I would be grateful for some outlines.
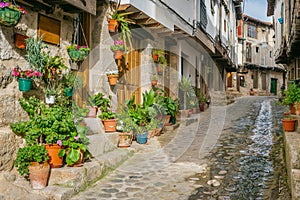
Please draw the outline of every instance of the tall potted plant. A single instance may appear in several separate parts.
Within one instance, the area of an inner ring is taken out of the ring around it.
[[[101,113],[100,114],[98,117],[102,120],[104,126],[105,132],[116,132],[117,121],[115,117],[116,117],[116,113],[112,109],[110,104],[111,100],[111,96],[110,95],[107,99],[102,93],[98,93],[98,94],[95,99],[96,100],[96,104],[98,107]]]
[[[283,99],[283,104],[286,105],[290,106],[290,110],[291,114],[296,114],[295,103],[298,104],[295,102],[300,102],[300,86],[294,83],[290,83],[292,84],[289,84],[288,89],[284,92],[285,96],[284,101]]]

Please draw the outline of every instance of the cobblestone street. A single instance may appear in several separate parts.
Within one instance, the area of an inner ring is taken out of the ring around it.
[[[232,163],[240,157],[240,146],[251,143],[245,134],[242,138],[231,137],[239,133],[237,127],[240,127],[240,131],[246,129],[251,129],[255,118],[258,114],[260,108],[260,104],[268,98],[262,97],[243,97],[227,107],[215,106],[193,117],[198,118],[198,122],[195,122],[187,126],[182,125],[174,131],[163,135],[152,140],[149,145],[141,147],[137,153],[112,173],[97,182],[85,191],[78,194],[74,199],[155,199],[230,199],[228,193],[238,190],[229,186],[236,182],[228,182],[227,175],[232,176],[231,169],[235,167]],[[218,157],[225,158],[225,163],[218,162]],[[227,191],[226,195],[218,195],[219,189],[222,194]],[[223,185],[222,178],[226,184]],[[222,135],[220,132],[223,127]],[[272,172],[268,176],[272,176]]]

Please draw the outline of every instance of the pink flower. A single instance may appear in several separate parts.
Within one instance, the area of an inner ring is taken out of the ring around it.
[[[83,49],[87,48],[87,46],[82,46]]]
[[[78,46],[77,44],[76,50],[78,51],[80,48],[79,44]]]
[[[39,77],[43,75],[42,74],[39,70],[36,75],[37,76]]]
[[[114,40],[114,45],[117,45],[118,44],[118,40]]]
[[[19,76],[19,72],[15,71],[13,72],[13,76]]]
[[[57,144],[60,146],[62,146],[62,141],[61,140],[57,140]]]
[[[79,138],[79,136],[76,136],[74,138],[77,142]]]
[[[122,40],[120,40],[119,43],[120,45],[124,45],[124,41]]]

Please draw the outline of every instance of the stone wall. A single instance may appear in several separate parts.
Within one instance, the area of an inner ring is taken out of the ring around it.
[[[19,24],[15,27],[8,27],[0,26],[0,100],[0,127],[7,126],[11,122],[23,120],[26,115],[18,104],[18,99],[29,94],[20,92],[18,89],[18,83],[12,75],[13,68],[17,66],[24,68],[28,68],[26,58],[25,60],[26,50],[16,48],[14,44],[14,33],[21,33],[30,37],[37,37],[38,16],[38,12],[32,11],[29,7],[25,7],[27,14],[23,16]],[[61,30],[60,47],[48,44],[50,55],[58,55],[64,58],[65,63],[69,66],[69,60],[66,49],[66,46],[71,44],[73,29],[73,15],[65,13],[60,9],[56,9],[53,14],[47,14],[47,16],[57,19],[61,21]],[[36,92],[30,93],[31,94],[40,94],[40,91]],[[46,14],[43,10],[40,14]],[[37,87],[33,88],[37,90]],[[39,84],[37,80],[37,84]]]
[[[23,121],[28,120],[28,117],[19,104],[18,100],[23,97],[27,97],[31,95],[35,95],[40,97],[43,96],[41,90],[38,86],[43,83],[39,80],[35,80],[34,82],[32,91],[24,93],[20,92],[18,88],[18,82],[12,75],[13,68],[18,66],[24,69],[28,68],[26,58],[25,60],[26,50],[16,48],[14,44],[14,33],[20,33],[30,37],[37,37],[38,16],[38,12],[34,11],[28,7],[25,7],[27,14],[23,16],[19,24],[15,27],[8,27],[0,26],[0,106],[0,171],[5,171],[13,169],[13,164],[16,154],[18,148],[24,141],[18,137],[10,130],[9,125],[12,122]],[[73,14],[64,13],[61,9],[55,9],[54,14],[46,14],[43,10],[40,13],[59,20],[61,21],[60,42],[60,46],[52,45],[48,44],[50,55],[58,55],[64,58],[65,63],[69,66],[69,60],[66,49],[66,46],[71,44],[73,29]]]

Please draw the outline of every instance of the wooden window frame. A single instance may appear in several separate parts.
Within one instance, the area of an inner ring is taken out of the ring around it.
[[[61,21],[57,19],[50,17],[47,16],[39,13],[38,16],[38,36],[41,37],[42,37],[43,41],[47,43],[59,46],[60,45],[61,31]],[[51,28],[48,28],[49,27]]]

